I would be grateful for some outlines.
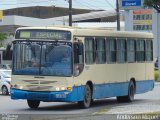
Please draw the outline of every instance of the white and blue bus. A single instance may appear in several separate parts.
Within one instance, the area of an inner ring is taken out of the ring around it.
[[[31,108],[38,108],[41,102],[77,102],[81,107],[86,108],[90,107],[93,100],[111,97],[117,97],[117,102],[130,102],[134,100],[134,95],[152,90],[154,87],[154,79],[153,48],[153,35],[149,33],[125,32],[121,32],[105,30],[76,28],[70,27],[24,27],[16,30],[15,39],[13,42],[13,62],[11,88],[11,98],[16,100],[21,99],[27,100],[28,106]]]

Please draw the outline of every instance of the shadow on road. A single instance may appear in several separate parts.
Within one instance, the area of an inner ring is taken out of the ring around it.
[[[64,103],[63,105],[63,103],[55,105],[55,103],[53,106],[51,102],[49,107],[48,105],[46,106],[43,105],[42,107],[40,104],[39,108],[35,109],[31,109],[34,110],[47,111],[45,110],[49,111],[68,111],[79,110],[83,110],[77,103]],[[109,99],[97,100],[92,103],[91,107],[86,110],[88,110],[95,109],[99,109],[99,108],[103,109],[104,108],[108,108],[108,109],[115,106],[127,105],[136,103],[140,103],[144,101],[142,100],[135,100],[134,102],[130,103],[119,103],[115,100],[117,99],[112,98],[114,99]],[[30,108],[27,110],[31,110]],[[87,109],[83,109],[85,110]]]
[[[9,96],[10,98],[10,95],[4,95],[0,93],[0,96]]]

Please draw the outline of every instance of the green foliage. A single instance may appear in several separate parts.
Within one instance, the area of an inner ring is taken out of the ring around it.
[[[151,0],[144,0],[144,6],[150,6],[151,8],[153,1]]]
[[[158,79],[158,70],[155,70],[154,74],[154,78],[156,82]]]
[[[158,11],[160,14],[160,0],[144,0],[144,6],[147,7],[147,6],[152,7]]]
[[[7,37],[7,35],[3,33],[0,33],[0,44],[1,42],[0,47],[2,47],[2,41],[4,41]]]
[[[160,0],[144,0],[144,5],[147,6],[153,6],[151,5],[156,4],[160,3]]]

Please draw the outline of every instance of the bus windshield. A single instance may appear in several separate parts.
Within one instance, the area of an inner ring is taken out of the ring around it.
[[[67,42],[49,41],[33,41],[27,40],[29,41],[15,41],[14,44],[14,48],[13,67],[13,74],[16,75],[35,75],[54,76],[71,76],[72,74],[72,46],[71,42]]]

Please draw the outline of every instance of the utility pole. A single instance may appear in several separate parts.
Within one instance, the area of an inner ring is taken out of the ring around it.
[[[120,31],[120,18],[119,5],[119,0],[116,0],[116,7],[117,19],[117,31]]]
[[[72,0],[69,0],[69,26],[72,26]]]

